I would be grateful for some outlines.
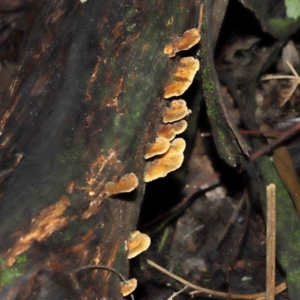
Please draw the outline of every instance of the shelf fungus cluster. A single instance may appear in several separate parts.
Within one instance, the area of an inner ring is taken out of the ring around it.
[[[140,231],[137,230],[131,233],[130,232],[130,237],[125,242],[125,249],[127,252],[127,258],[130,259],[135,257],[148,249],[151,243],[151,240],[149,236],[140,232]],[[134,277],[120,284],[120,288],[121,294],[125,297],[131,294],[136,289],[137,285],[137,281]]]
[[[129,295],[134,292],[137,286],[137,280],[135,278],[131,278],[124,282],[121,282],[120,285],[120,290],[123,297],[125,297]]]
[[[181,120],[189,114],[191,113],[191,110],[187,108],[187,106],[185,100],[180,99],[178,100],[173,100],[170,104],[170,106],[167,106],[165,111],[163,115],[163,123],[169,123]]]
[[[200,41],[200,36],[199,32],[197,28],[192,28],[192,29],[185,31],[182,37],[176,37],[172,40],[170,44],[166,45],[164,49],[164,53],[170,57],[170,58],[175,56],[177,52],[184,50],[188,50],[189,49],[195,45]]]
[[[105,186],[105,191],[110,195],[114,195],[124,193],[128,193],[132,191],[137,188],[138,184],[138,180],[137,176],[133,173],[129,173],[125,175],[117,182],[107,182]]]
[[[140,232],[140,231],[137,230],[131,233],[129,238],[125,243],[125,249],[127,252],[127,258],[130,259],[135,257],[148,249],[151,243],[151,240],[149,236]]]
[[[163,97],[171,101],[166,101],[166,107],[163,113],[163,118],[162,123],[159,127],[156,139],[154,143],[149,145],[146,151],[145,159],[149,160],[144,177],[144,182],[149,182],[159,178],[165,177],[169,173],[178,169],[182,165],[184,158],[184,152],[186,145],[185,141],[181,138],[176,138],[176,135],[183,133],[187,127],[187,121],[183,119],[190,114],[191,110],[187,108],[186,100],[173,98],[182,96],[192,83],[196,74],[200,67],[199,61],[193,57],[185,57],[180,59],[177,67],[169,82],[165,87]],[[200,41],[200,35],[198,29],[194,28],[185,32],[182,37],[176,37],[170,44],[165,46],[164,53],[170,57],[174,57],[177,52],[190,49]]]
[[[180,58],[179,64],[174,75],[172,76],[173,78],[172,82],[165,87],[165,91],[163,97],[166,99],[173,97],[181,96],[190,86],[192,83],[196,73],[199,69],[200,65],[199,60],[198,60],[193,57],[185,57],[181,59]]]

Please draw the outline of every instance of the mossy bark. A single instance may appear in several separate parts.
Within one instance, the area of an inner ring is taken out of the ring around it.
[[[122,299],[119,289],[119,278],[110,271],[89,269],[71,275],[73,269],[86,265],[105,265],[116,269],[126,277],[128,266],[124,242],[135,228],[145,187],[143,176],[146,164],[143,157],[147,144],[154,141],[157,127],[161,121],[161,112],[166,103],[162,98],[163,88],[174,62],[164,55],[163,48],[175,35],[180,35],[186,30],[197,25],[198,9],[193,0],[157,1],[94,1],[90,0],[83,4],[78,1],[48,1],[37,21],[19,66],[0,107],[1,151],[0,193],[1,199],[0,213],[1,299],[65,299],[94,299],[99,298]],[[139,179],[139,186],[135,192],[110,197],[105,194],[104,186],[107,181],[117,180],[129,171],[135,173]]]

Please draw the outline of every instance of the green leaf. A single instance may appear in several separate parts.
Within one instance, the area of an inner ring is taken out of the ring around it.
[[[286,12],[287,17],[295,19],[298,19],[300,16],[300,1],[298,0],[285,0]]]

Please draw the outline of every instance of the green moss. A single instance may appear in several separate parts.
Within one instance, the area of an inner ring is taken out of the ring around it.
[[[201,26],[201,29],[202,33],[205,32],[207,26],[206,19],[207,18],[203,18]]]
[[[66,242],[68,242],[73,238],[69,235],[64,235],[64,237],[63,241]]]
[[[135,24],[131,24],[128,26],[126,28],[128,32],[132,32],[135,28],[136,30],[136,24],[134,23]]]
[[[129,19],[135,16],[136,14],[136,8],[131,8],[133,9],[128,10],[125,16],[125,19]]]
[[[297,25],[299,22],[299,18],[295,21],[294,19],[290,18],[287,18],[283,19],[269,19],[269,24],[272,32],[277,36],[281,38],[285,38],[285,37],[290,35],[290,34]]]
[[[203,85],[205,93],[212,93],[214,90],[214,83],[213,81],[208,79],[207,73],[209,70],[208,71],[205,67],[202,71],[202,75]]]
[[[3,269],[0,273],[0,283],[4,285],[11,284],[16,277],[19,277],[23,275],[23,270],[25,266],[27,260],[27,256],[25,255],[19,255],[16,259],[16,261],[12,267],[7,267]],[[1,256],[0,258],[0,264],[2,268],[4,264],[5,264],[5,262]]]
[[[207,112],[206,110],[207,115],[209,118],[213,116],[213,111],[211,109],[207,109]]]
[[[218,140],[225,140],[226,138],[225,134],[223,132],[219,132],[218,136]]]
[[[85,234],[91,227],[93,223],[93,221],[94,220],[90,219],[85,222],[83,222],[79,219],[75,219],[72,221],[70,221],[69,225],[59,232],[55,232],[52,236],[53,239],[55,239],[57,235],[59,239],[60,236],[63,236],[64,242],[67,243],[74,244],[74,239],[73,241],[74,233],[75,231],[78,237]]]
[[[271,19],[269,20],[269,24],[270,24],[273,30],[278,31],[283,31],[290,27],[295,21],[291,18],[286,18],[284,19]]]

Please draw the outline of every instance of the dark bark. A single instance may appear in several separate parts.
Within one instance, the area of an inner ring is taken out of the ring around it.
[[[162,97],[164,85],[175,62],[163,54],[163,46],[170,41],[172,36],[180,35],[186,30],[197,25],[198,11],[194,0],[158,1],[89,1],[82,5],[79,0],[48,1],[37,21],[19,66],[0,107],[1,155],[0,189],[1,201],[0,211],[1,299],[121,299],[118,276],[108,271],[89,269],[70,275],[73,270],[81,266],[93,264],[113,267],[126,276],[129,267],[123,243],[135,228],[145,187],[142,177],[146,166],[144,156],[147,142],[154,142],[156,130],[161,120],[161,110],[166,104]],[[129,194],[107,197],[104,191],[106,181],[117,180],[128,172],[135,172],[140,182],[137,190]]]

